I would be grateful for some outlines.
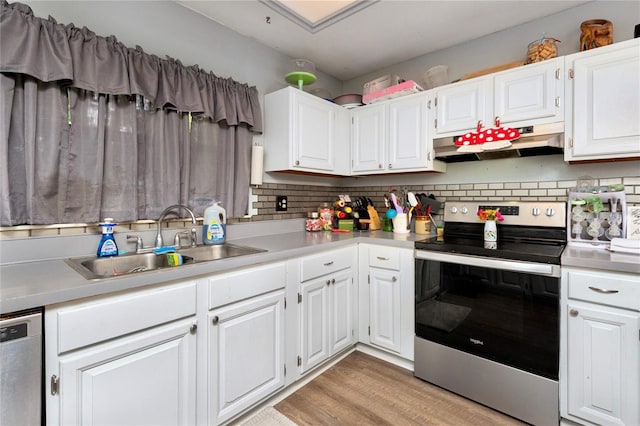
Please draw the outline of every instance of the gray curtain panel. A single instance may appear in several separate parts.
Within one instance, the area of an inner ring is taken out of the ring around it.
[[[162,59],[145,53],[140,47],[128,48],[112,37],[100,37],[87,29],[57,24],[53,17],[46,20],[34,17],[28,5],[0,1],[0,120],[0,225],[96,222],[105,217],[113,217],[118,221],[156,218],[166,206],[177,203],[191,205],[201,215],[207,200],[220,200],[230,218],[244,215],[248,208],[251,144],[253,133],[262,131],[261,112],[256,88],[200,70],[197,65],[186,67],[173,58]]]

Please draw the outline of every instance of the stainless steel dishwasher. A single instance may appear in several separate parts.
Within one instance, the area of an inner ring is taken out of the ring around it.
[[[43,357],[42,310],[31,310],[12,314],[0,315],[0,424],[4,426],[22,425],[41,425],[43,421],[42,411]]]

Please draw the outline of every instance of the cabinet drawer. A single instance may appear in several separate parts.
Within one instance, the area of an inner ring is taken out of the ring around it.
[[[369,249],[369,266],[374,267],[395,270],[400,270],[400,251],[395,248],[387,247],[371,246]]]
[[[344,248],[330,251],[316,255],[306,257],[301,260],[301,282],[307,281],[324,275],[351,267],[353,262],[353,248]]]
[[[214,276],[208,279],[209,297],[208,308],[210,309],[221,306],[265,293],[285,287],[286,283],[286,267],[284,263],[275,264],[244,269]]]
[[[576,271],[568,271],[568,297],[571,299],[576,299],[623,308],[640,311],[640,277],[630,275],[610,273],[601,273],[593,271],[586,272]]]
[[[196,314],[196,283],[193,281],[164,286],[149,290],[143,290],[105,297],[70,306],[57,309],[55,313],[58,327],[58,354],[99,342]]]

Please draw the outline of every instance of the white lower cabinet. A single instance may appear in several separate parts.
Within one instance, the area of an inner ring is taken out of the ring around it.
[[[231,419],[284,386],[285,363],[284,359],[285,299],[286,268],[284,262],[243,270],[217,275],[208,279],[210,310],[207,315],[206,367],[207,371],[207,424],[221,424]]]
[[[613,425],[640,425],[640,326],[640,278],[636,275],[563,268],[563,325],[567,341],[562,342],[561,364],[566,370],[561,376],[561,413],[563,417],[584,424]]]
[[[359,337],[361,342],[384,350],[409,360],[413,360],[414,310],[414,264],[413,253],[412,249],[361,244],[359,251],[360,266],[359,285]]]
[[[322,254],[305,257],[300,260],[301,283],[298,301],[300,320],[300,338],[301,344],[298,362],[301,374],[323,362],[333,355],[355,343],[355,312],[354,270],[356,266],[357,252],[355,246],[347,248],[328,251]]]
[[[133,291],[113,296],[100,297],[46,308],[45,318],[46,336],[46,418],[49,425],[190,425],[196,421],[196,322],[195,315],[196,289],[194,281],[146,290]]]

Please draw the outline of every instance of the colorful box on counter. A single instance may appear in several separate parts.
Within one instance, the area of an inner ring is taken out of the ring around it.
[[[363,96],[362,100],[364,104],[368,104],[378,102],[403,96],[423,91],[423,88],[414,81],[410,80],[402,83],[385,88]]]
[[[352,219],[339,219],[338,222],[338,229],[342,230],[346,230],[353,231],[354,229],[354,220]]]

